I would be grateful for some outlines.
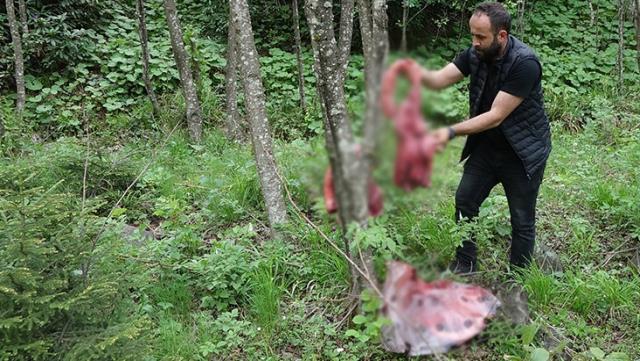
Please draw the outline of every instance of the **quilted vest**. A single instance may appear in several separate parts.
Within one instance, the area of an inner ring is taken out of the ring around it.
[[[544,167],[551,150],[551,141],[549,121],[545,112],[541,82],[540,79],[531,92],[522,102],[499,126],[511,146],[523,164],[528,177]],[[479,109],[488,72],[486,63],[480,60],[475,50],[473,48],[470,53],[470,77],[469,94],[470,116],[473,117],[479,114]],[[504,82],[513,66],[519,62],[528,59],[533,59],[541,66],[539,60],[533,51],[525,44],[510,34],[507,50],[503,56],[503,60],[497,72],[498,80],[498,90]],[[461,161],[467,158],[478,144],[478,134],[468,136],[462,154]]]

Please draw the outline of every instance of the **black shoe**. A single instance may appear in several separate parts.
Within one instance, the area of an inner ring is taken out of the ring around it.
[[[450,264],[448,269],[453,273],[464,276],[464,275],[468,275],[478,271],[478,267],[477,262],[473,261],[467,261],[456,258],[455,257]]]

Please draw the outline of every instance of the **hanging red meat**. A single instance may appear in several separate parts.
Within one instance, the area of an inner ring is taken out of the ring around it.
[[[410,59],[404,59],[395,62],[384,74],[381,86],[381,103],[383,111],[387,117],[391,118],[394,123],[397,139],[397,149],[394,176],[394,181],[396,185],[406,190],[411,190],[417,187],[429,187],[431,183],[431,178],[433,159],[437,146],[435,139],[428,132],[428,128],[421,114],[421,70],[417,63]],[[400,106],[395,105],[394,94],[396,86],[396,78],[401,73],[407,76],[411,84],[411,88],[407,98]]]
[[[443,280],[427,283],[417,277],[416,270],[407,264],[393,261],[389,263],[387,269],[387,278],[383,289],[384,304],[382,312],[393,323],[382,328],[384,348],[389,351],[408,354],[412,356],[446,352],[450,347],[462,344],[478,334],[485,326],[485,318],[493,316],[500,303],[489,291],[477,286],[461,284],[447,280]]]
[[[325,171],[323,191],[324,193],[325,206],[328,213],[335,213],[338,209],[333,180],[333,176],[331,166]],[[382,213],[383,205],[382,191],[377,184],[371,180],[368,183],[368,204],[369,214],[374,217],[379,215]]]

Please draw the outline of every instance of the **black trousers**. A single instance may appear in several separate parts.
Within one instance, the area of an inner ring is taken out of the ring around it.
[[[473,152],[465,164],[463,175],[455,196],[456,222],[465,219],[471,220],[478,216],[480,206],[488,196],[492,189],[499,183],[503,186],[509,206],[512,231],[510,262],[514,265],[525,268],[531,260],[535,241],[535,214],[536,202],[540,185],[543,177],[544,167],[535,174],[528,177],[521,161],[511,149],[504,151],[495,150],[488,144],[480,144]],[[456,256],[459,262],[477,262],[477,247],[473,238],[462,241],[463,245],[457,249]]]

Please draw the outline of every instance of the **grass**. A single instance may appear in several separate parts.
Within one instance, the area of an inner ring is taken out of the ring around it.
[[[268,241],[260,187],[249,146],[228,143],[220,132],[209,128],[201,145],[190,145],[183,131],[173,136],[122,206],[126,211],[112,223],[160,224],[164,237],[136,250],[114,248],[110,251],[115,259],[127,259],[136,264],[135,287],[118,297],[133,304],[130,314],[148,316],[152,322],[144,331],[150,340],[146,358],[159,360],[254,359],[354,360],[365,359],[395,360],[402,357],[382,352],[375,339],[363,343],[344,334],[352,326],[348,296],[350,275],[347,261],[290,210],[291,222],[283,228],[280,240]],[[483,335],[446,356],[451,360],[527,360],[535,348],[545,347],[545,335],[553,328],[567,341],[565,350],[550,350],[557,354],[571,350],[574,359],[590,360],[589,349],[597,347],[607,354],[624,351],[630,359],[639,358],[640,330],[640,276],[630,260],[640,238],[640,211],[639,130],[630,124],[601,135],[596,121],[577,133],[554,126],[554,147],[540,192],[538,211],[538,240],[559,254],[565,270],[547,275],[535,265],[515,278],[528,292],[531,317],[539,329],[532,338],[529,330],[498,319],[491,322]],[[377,270],[384,273],[384,260],[397,257],[415,265],[426,280],[449,276],[443,271],[465,233],[474,232],[479,242],[483,272],[475,281],[494,290],[510,276],[508,266],[509,213],[503,191],[497,186],[483,206],[478,221],[463,227],[456,226],[453,215],[453,196],[462,171],[458,158],[463,142],[457,139],[437,159],[432,188],[409,193],[395,189],[391,183],[393,144],[383,144],[380,165],[374,176],[385,191],[385,212],[366,239],[377,244]],[[86,142],[69,137],[44,145],[25,145],[2,159],[1,188],[41,186],[45,190],[64,179],[55,191],[80,201]],[[293,197],[318,226],[338,244],[343,245],[334,217],[325,213],[321,197],[321,180],[326,164],[322,137],[276,143],[275,152]],[[95,138],[89,172],[94,191],[89,196],[110,206],[143,166],[155,143],[133,141],[115,149]],[[606,111],[620,111],[609,104]]]

